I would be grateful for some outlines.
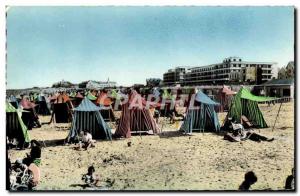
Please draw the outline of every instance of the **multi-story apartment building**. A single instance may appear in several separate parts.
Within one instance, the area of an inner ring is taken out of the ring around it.
[[[166,85],[183,84],[184,82],[184,77],[188,67],[187,67],[179,66],[181,67],[177,67],[174,69],[169,69],[168,72],[164,73],[163,76],[163,84]]]
[[[248,82],[247,83],[259,84],[272,79],[273,75],[272,68],[276,63],[272,62],[254,62],[244,61],[238,57],[230,57],[224,59],[222,63],[213,64],[209,65],[189,68],[186,72],[184,76],[184,84],[187,85],[215,84],[240,83]]]

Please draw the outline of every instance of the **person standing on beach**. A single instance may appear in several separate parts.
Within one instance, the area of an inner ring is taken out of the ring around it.
[[[95,173],[95,169],[94,166],[90,166],[88,169],[88,172],[82,176],[82,180],[90,187],[94,187],[99,185],[98,184],[100,180],[99,176],[95,174],[93,173]]]

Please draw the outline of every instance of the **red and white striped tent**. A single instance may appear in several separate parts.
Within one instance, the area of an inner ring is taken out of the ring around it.
[[[233,91],[226,86],[223,86],[223,88],[219,90],[218,97],[217,95],[217,100],[220,104],[219,108],[219,112],[223,112],[228,110],[230,106],[231,101],[233,97],[233,96],[237,93]]]
[[[142,133],[155,134],[159,132],[159,129],[149,109],[145,107],[147,106],[147,105],[147,101],[143,98],[142,98],[140,94],[133,90],[129,96],[129,100],[126,104],[122,105],[122,113],[121,115],[119,124],[114,135],[116,137],[123,137],[130,138],[132,133]],[[140,100],[142,104],[143,107],[139,107],[135,105],[135,100]],[[149,105],[153,105],[150,103],[148,103]]]

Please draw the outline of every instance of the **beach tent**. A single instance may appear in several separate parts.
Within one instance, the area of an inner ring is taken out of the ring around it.
[[[122,111],[119,123],[115,133],[115,137],[124,137],[128,138],[131,137],[131,133],[142,133],[142,132],[150,134],[158,133],[159,129],[152,115],[151,114],[149,109],[145,107],[147,103],[141,96],[142,95],[138,94],[134,89],[129,96],[129,100],[126,104],[122,105]],[[137,104],[136,104],[140,99],[142,107],[137,106]]]
[[[256,96],[252,94],[249,90],[243,87],[242,87],[232,100],[230,108],[224,122],[225,128],[228,124],[228,118],[232,118],[233,121],[241,122],[241,117],[244,116],[253,124],[257,127],[260,128],[264,128],[268,127],[268,126],[264,119],[263,115],[258,106],[258,102],[264,102],[274,100],[274,98],[270,97]]]
[[[20,147],[25,143],[23,142],[29,143],[30,141],[29,133],[28,132],[27,128],[24,123],[21,117],[22,112],[26,113],[26,111],[19,110],[17,109],[8,102],[6,102],[6,132],[8,139],[17,139],[18,143],[19,143]]]
[[[53,119],[55,119],[55,123],[67,123],[71,121],[71,110],[73,106],[72,105],[70,98],[65,94],[59,94],[56,98],[53,104],[53,109],[52,116],[50,122],[51,123]]]
[[[19,104],[17,98],[13,95],[11,95],[8,99],[9,103],[17,109],[19,106]]]
[[[87,94],[87,98],[92,101],[96,101],[97,99],[97,97],[90,92]]]
[[[76,92],[78,93],[74,96],[76,97],[73,97],[72,102],[74,107],[80,106],[79,105],[84,98],[84,96],[81,96],[83,95],[79,92]]]
[[[158,109],[160,110],[160,116],[163,117],[170,117],[174,114],[171,113],[175,112],[175,115],[178,116],[178,111],[177,111],[175,106],[180,102],[176,100],[177,95],[176,94],[172,95],[173,94],[166,89],[164,89],[161,99],[157,108]]]
[[[75,93],[77,92],[72,91],[69,95],[70,98],[75,98],[77,94]]]
[[[114,106],[114,111],[121,111],[122,109],[121,102],[124,97],[125,97],[127,96],[123,93],[122,93],[120,89],[119,90],[113,89],[111,89],[109,94],[110,94],[111,99],[113,103],[112,102],[112,106]]]
[[[37,114],[44,115],[50,115],[50,109],[48,108],[48,104],[46,99],[44,95],[41,94],[37,96],[36,102],[37,106],[36,108]]]
[[[195,96],[195,100],[194,104],[190,104],[190,105],[187,111],[187,114],[182,125],[180,129],[184,131],[186,133],[191,133],[194,131],[198,131],[202,132],[206,131],[213,132],[219,132],[220,130],[220,126],[217,114],[214,108],[220,104],[212,100],[205,94],[200,90],[199,89]]]
[[[175,99],[172,95],[170,91],[169,93],[167,89],[164,89],[161,97],[162,99],[160,101],[161,105],[163,105],[163,107],[160,107],[160,115],[161,117],[172,116],[171,106],[172,102],[174,105]],[[165,103],[162,103],[163,99],[166,100]]]
[[[234,96],[237,93],[233,91],[226,86],[224,85],[222,89],[220,89],[217,95],[217,100],[220,104],[219,109],[218,107],[219,112],[223,112],[228,110],[230,106],[231,101]]]
[[[115,118],[112,107],[113,102],[111,98],[110,98],[106,92],[101,92],[96,101],[96,104],[100,106],[102,106],[100,112],[105,121],[115,121]]]
[[[71,128],[68,138],[68,140],[76,138],[81,131],[85,131],[85,130],[89,131],[92,135],[94,139],[110,139],[111,141],[111,130],[105,122],[100,113],[101,107],[96,106],[95,104],[90,101],[87,97],[85,97],[79,106],[73,109],[74,112],[72,125]]]
[[[36,108],[35,108],[37,105],[29,101],[27,98],[23,97],[23,98],[20,102],[19,107],[23,110],[27,111],[22,114],[22,119],[24,123],[28,129],[29,130],[31,130],[33,127],[40,126],[40,124],[38,120],[39,119],[37,114],[36,112]]]

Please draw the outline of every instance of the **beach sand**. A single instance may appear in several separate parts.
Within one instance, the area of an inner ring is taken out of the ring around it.
[[[248,171],[254,171],[258,178],[257,182],[252,186],[252,190],[262,190],[266,189],[279,190],[284,188],[286,177],[291,174],[291,170],[294,165],[294,106],[292,102],[283,104],[274,131],[271,131],[279,108],[279,104],[269,106],[259,105],[270,128],[256,130],[256,132],[268,137],[275,137],[274,142],[261,142],[247,141],[232,143],[213,133],[195,133],[191,136],[185,136],[177,131],[180,126],[180,122],[170,125],[167,120],[160,119],[164,123],[161,135],[147,136],[134,136],[128,139],[108,141],[97,141],[96,147],[85,151],[74,151],[74,145],[51,145],[56,140],[66,139],[71,124],[55,125],[44,125],[40,128],[30,130],[31,139],[45,140],[47,147],[42,148],[41,181],[36,190],[76,190],[83,189],[81,177],[87,170],[88,166],[93,165],[100,176],[102,189],[109,190],[237,190],[244,178],[244,174]],[[9,150],[9,155],[12,161],[24,157],[30,150]],[[219,118],[221,125],[227,113],[219,113]],[[42,122],[49,122],[50,116],[40,117]],[[128,141],[132,143],[131,147],[126,146]],[[110,122],[110,126],[115,127]]]

